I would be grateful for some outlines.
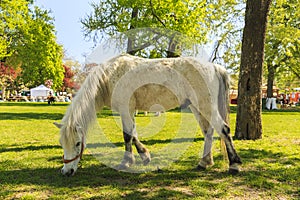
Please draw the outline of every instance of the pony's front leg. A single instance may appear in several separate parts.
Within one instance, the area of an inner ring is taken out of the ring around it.
[[[125,144],[125,151],[123,159],[121,163],[117,168],[119,169],[117,170],[122,170],[126,169],[135,162],[135,158],[133,154],[132,144],[134,136],[135,134],[136,136],[135,125],[133,120],[130,116],[126,115],[121,115],[123,130],[123,137]]]
[[[119,167],[120,170],[128,168],[131,165],[135,163],[135,159],[132,148],[132,144],[133,138],[132,134],[127,132],[123,130],[123,136],[125,144],[125,151],[123,159]]]
[[[145,148],[143,144],[139,141],[136,130],[134,118],[124,115],[123,117],[121,114],[123,129],[123,134],[125,145],[125,151],[123,159],[121,163],[118,168],[120,170],[125,169],[129,167],[135,162],[135,158],[133,154],[132,143],[134,144],[142,160],[144,165],[146,165],[151,161],[151,157],[149,152],[147,148]]]
[[[133,143],[134,143],[139,154],[142,160],[144,165],[150,164],[148,163],[151,161],[151,157],[149,152],[147,148],[145,148],[143,144],[139,141],[137,136],[133,138]]]

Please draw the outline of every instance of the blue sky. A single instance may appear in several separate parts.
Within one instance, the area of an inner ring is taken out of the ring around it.
[[[87,55],[92,52],[93,42],[91,41],[89,42],[85,40],[81,27],[80,19],[83,18],[92,11],[92,7],[90,5],[88,0],[36,0],[35,4],[42,8],[47,10],[51,10],[51,16],[55,18],[55,23],[57,39],[58,43],[63,45],[68,57],[77,60],[82,63],[85,61],[85,57],[82,55]]]

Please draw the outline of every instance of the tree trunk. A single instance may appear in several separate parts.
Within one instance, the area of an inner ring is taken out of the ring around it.
[[[262,125],[261,118],[262,102],[261,98],[262,76],[265,36],[267,20],[267,13],[268,13],[271,0],[247,0],[246,6],[245,25],[243,34],[242,49],[241,61],[238,88],[238,101],[236,123],[235,138],[240,139],[260,139],[262,136]]]
[[[169,40],[169,44],[167,52],[167,58],[180,57],[180,53],[181,55],[179,44],[177,40],[176,42],[176,34],[173,35],[173,36],[169,38],[170,42]]]
[[[273,97],[273,84],[275,76],[275,74],[276,66],[273,66],[270,64],[267,65],[268,70],[267,85],[267,97],[269,98]]]
[[[129,35],[127,43],[127,53],[132,55],[136,55],[135,54],[137,51],[134,44],[134,39],[135,41],[134,37],[136,36],[133,35]],[[134,20],[132,19],[137,19],[139,11],[137,7],[136,7],[134,8],[133,9],[131,15],[131,19]],[[135,27],[131,24],[129,29],[134,29]]]
[[[6,99],[6,88],[3,84],[1,88],[2,88],[2,93],[1,97],[4,102]]]

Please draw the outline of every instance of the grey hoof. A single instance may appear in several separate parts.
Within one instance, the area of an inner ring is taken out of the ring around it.
[[[228,173],[231,175],[236,175],[240,172],[239,171],[238,169],[232,169],[230,167]]]
[[[205,171],[206,169],[207,168],[200,165],[198,165],[197,168],[197,170],[201,171]]]
[[[148,158],[143,160],[143,165],[145,166],[149,164],[151,160],[152,159]]]
[[[115,169],[119,171],[124,171],[128,169],[130,167],[128,165],[120,164],[115,167]]]

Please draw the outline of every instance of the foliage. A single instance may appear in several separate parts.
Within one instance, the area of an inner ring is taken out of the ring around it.
[[[291,82],[294,79],[300,80],[300,70],[299,66],[300,58],[300,9],[300,2],[296,0],[275,0],[272,5],[269,16],[269,22],[267,35],[266,40],[265,62],[266,64],[268,74],[274,71],[274,77],[272,77],[272,83],[275,79],[280,88],[287,88],[292,87]],[[296,87],[300,85],[293,85]]]
[[[160,27],[160,35],[168,35],[168,46],[162,50],[157,48],[148,53],[148,57],[160,57],[162,56],[171,57],[180,55],[182,50],[180,46],[180,41],[176,37],[179,33],[189,38],[192,38],[194,44],[203,44],[208,41],[207,35],[214,26],[214,22],[218,21],[219,25],[221,25],[221,16],[228,13],[237,2],[233,0],[222,2],[212,0],[199,2],[191,0],[187,1],[175,1],[171,0],[163,1],[155,0],[143,1],[139,0],[129,1],[124,1],[106,0],[91,4],[94,10],[92,13],[85,18],[81,20],[86,37],[93,38],[95,41],[100,40],[106,37],[114,37],[119,33],[123,33],[133,29],[146,28],[154,29],[153,33],[156,33],[155,28],[159,29]],[[135,51],[131,44],[142,38],[137,34],[132,37],[128,37],[127,52],[134,54],[139,51],[141,51],[147,47],[147,45],[140,45]],[[151,40],[158,40],[161,36],[154,36]],[[161,32],[162,28],[168,30],[164,32]]]
[[[296,63],[299,63],[299,40],[299,18],[299,1],[293,0],[273,0],[270,8],[270,12],[268,16],[268,27],[266,32],[264,74],[264,78],[268,81],[268,67],[272,67],[274,70],[276,83],[280,88],[291,87],[295,83],[299,85],[299,68]],[[215,44],[215,57],[217,62],[221,63],[234,73],[238,73],[239,69],[241,53],[242,30],[244,23],[245,1],[241,0],[228,15],[228,25],[223,22],[217,32],[219,40]],[[230,29],[221,26],[232,26]]]
[[[300,152],[299,137],[300,132],[298,125],[300,121],[299,108],[297,112],[263,112],[263,124],[264,136],[262,140],[256,141],[234,141],[235,146],[243,161],[241,174],[234,176],[229,175],[225,172],[227,168],[227,161],[224,161],[218,141],[214,141],[214,148],[215,165],[205,171],[198,171],[193,168],[198,164],[200,148],[203,148],[203,138],[199,129],[193,143],[181,158],[168,167],[159,172],[156,171],[138,174],[119,172],[104,165],[89,153],[88,148],[84,153],[80,168],[74,177],[62,177],[59,171],[62,166],[61,158],[63,151],[59,144],[59,136],[58,129],[51,123],[61,120],[68,104],[57,104],[49,106],[45,103],[0,103],[1,124],[0,129],[0,178],[1,182],[0,199],[154,199],[263,199],[299,199],[299,169],[300,163],[299,156]],[[167,112],[168,120],[162,131],[155,134],[149,133],[151,138],[140,136],[141,140],[151,149],[161,149],[171,140],[174,133],[174,126],[180,118],[180,113],[174,112]],[[102,129],[106,131],[115,144],[119,144],[123,150],[123,139],[121,130],[116,121],[116,116],[111,116],[111,111],[105,109],[98,119]],[[137,128],[148,125],[153,117],[137,116]],[[235,113],[231,113],[231,129],[234,130]],[[192,118],[191,113],[187,113]]]
[[[64,57],[63,61],[64,65],[70,68],[70,72],[73,74],[70,81],[72,81],[74,85],[73,85],[72,89],[79,89],[79,88],[81,84],[85,79],[87,77],[81,77],[82,72],[83,74],[82,66],[78,61],[71,58],[65,57]]]
[[[212,23],[212,27],[210,39],[214,42],[213,51],[210,60],[213,62],[219,63],[226,67],[229,71],[233,73],[237,72],[240,63],[241,47],[241,42],[244,24],[245,0],[227,0],[225,1],[212,1],[214,5],[213,9],[214,11],[211,22]]]
[[[1,13],[0,18],[1,36],[6,41],[6,45],[2,45],[0,52],[6,52],[1,55],[1,60],[5,61],[8,65],[15,67],[22,67],[22,78],[26,85],[30,87],[44,83],[45,80],[52,79],[54,84],[53,85],[54,90],[62,84],[63,75],[62,58],[62,47],[56,43],[55,30],[54,31],[53,19],[49,16],[49,12],[36,7],[32,7],[26,0],[2,0],[0,5]]]

